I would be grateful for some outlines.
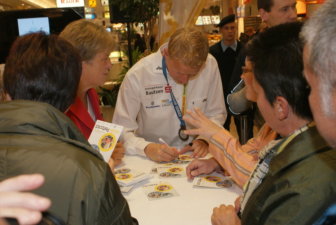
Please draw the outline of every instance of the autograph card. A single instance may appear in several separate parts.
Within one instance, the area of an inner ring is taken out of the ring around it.
[[[119,185],[124,186],[130,186],[137,183],[150,178],[151,177],[150,175],[143,172],[137,171],[129,168],[123,167],[125,168],[122,168],[115,170],[115,177]]]
[[[218,173],[211,173],[213,174],[199,176],[194,178],[193,185],[195,187],[199,187],[218,188],[228,188],[232,187],[233,183],[233,182],[230,177],[228,177]]]
[[[157,167],[157,172],[159,177],[162,178],[170,178],[185,177],[186,175],[186,171],[184,166],[176,165],[171,165],[173,166],[161,167]]]
[[[190,155],[186,154],[182,154],[178,156],[179,157],[169,162],[162,162],[158,164],[161,164],[163,165],[168,164],[186,164],[190,163],[193,159]]]
[[[98,150],[102,155],[105,161],[108,162],[112,154],[118,140],[122,132],[123,128],[123,126],[118,125],[111,123],[99,120],[97,120],[95,124],[94,128],[88,140],[88,141],[94,149]]]
[[[149,200],[157,200],[159,199],[171,197],[178,196],[178,194],[173,186],[166,182],[159,182],[161,183],[156,183],[145,185],[143,188],[146,195]]]

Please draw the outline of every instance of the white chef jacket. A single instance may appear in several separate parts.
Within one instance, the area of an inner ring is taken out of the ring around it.
[[[120,88],[113,118],[113,123],[123,125],[124,129],[122,137],[127,154],[145,155],[144,150],[147,145],[153,142],[158,143],[158,139],[161,138],[167,142],[170,146],[181,148],[196,138],[191,135],[187,141],[183,141],[179,138],[178,133],[180,126],[180,121],[177,116],[172,102],[170,93],[167,89],[167,83],[162,71],[162,49],[168,45],[164,45],[156,52],[138,61],[127,73]],[[227,112],[225,107],[221,79],[217,63],[214,57],[209,54],[206,61],[205,65],[196,77],[190,80],[187,85],[186,96],[186,109],[198,108],[205,113],[206,116],[219,125],[222,126],[227,116]],[[182,99],[184,86],[175,82],[170,76],[167,69],[168,77],[168,81],[182,112]]]

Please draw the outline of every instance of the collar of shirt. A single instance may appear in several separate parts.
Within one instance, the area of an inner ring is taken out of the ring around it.
[[[223,41],[221,41],[221,46],[224,53],[225,51],[228,47],[231,47],[235,52],[237,48],[237,42],[235,39],[235,41],[232,45],[228,46],[224,45]]]

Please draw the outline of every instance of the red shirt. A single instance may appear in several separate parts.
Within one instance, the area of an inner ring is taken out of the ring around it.
[[[70,107],[66,114],[75,124],[87,139],[88,139],[94,127],[95,121],[93,120],[84,104],[77,96],[74,102]],[[103,118],[102,114],[100,110],[99,99],[98,95],[94,88],[92,88],[88,90],[87,95],[91,104],[92,108],[96,118],[96,120],[103,120]]]

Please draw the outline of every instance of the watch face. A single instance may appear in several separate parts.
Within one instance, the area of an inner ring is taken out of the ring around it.
[[[189,136],[190,135],[186,135],[183,131],[186,129],[184,128],[180,128],[178,134],[180,139],[184,141],[188,140]]]

